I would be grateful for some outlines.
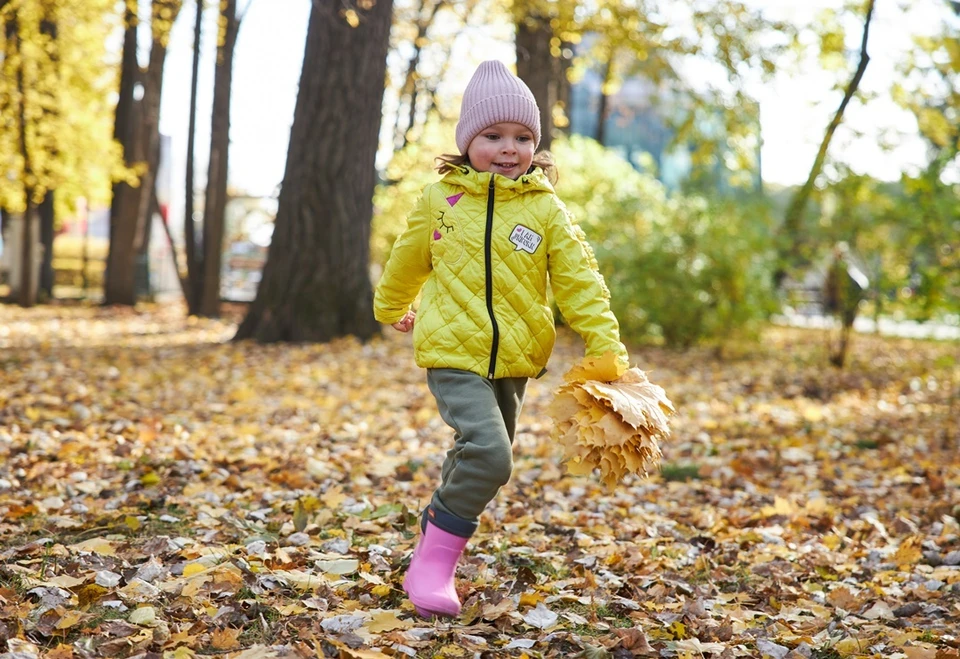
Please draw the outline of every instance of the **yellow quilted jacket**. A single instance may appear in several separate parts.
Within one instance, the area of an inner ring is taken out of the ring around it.
[[[414,328],[415,360],[423,368],[452,368],[470,371],[489,378],[538,377],[544,371],[556,338],[553,316],[547,301],[548,276],[559,308],[567,323],[584,338],[588,355],[599,355],[610,350],[627,362],[627,351],[619,339],[619,325],[609,306],[609,292],[596,267],[596,260],[579,227],[572,224],[564,206],[540,169],[516,180],[463,166],[426,188],[408,220],[407,228],[396,241],[375,294],[376,320],[389,325],[403,318],[422,287],[423,292]]]

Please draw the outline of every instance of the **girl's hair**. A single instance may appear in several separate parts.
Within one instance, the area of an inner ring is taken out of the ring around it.
[[[543,170],[545,175],[552,185],[556,185],[558,178],[558,172],[556,164],[552,154],[548,151],[542,151],[535,154],[530,168],[527,173],[532,172],[534,168],[538,167]],[[469,159],[466,154],[456,155],[448,154],[444,154],[435,158],[435,160],[440,161],[436,168],[440,174],[445,174],[456,171],[464,165],[470,165]]]

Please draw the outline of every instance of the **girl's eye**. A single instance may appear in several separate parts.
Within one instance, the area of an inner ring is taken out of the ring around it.
[[[486,137],[490,140],[495,140],[499,138],[500,137],[496,134],[488,134],[484,136]]]
[[[521,142],[528,142],[532,139],[528,136],[521,136],[516,139]]]

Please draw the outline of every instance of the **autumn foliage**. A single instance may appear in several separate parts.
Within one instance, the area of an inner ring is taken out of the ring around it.
[[[557,391],[550,409],[554,422],[554,433],[563,447],[569,473],[576,475],[589,475],[598,468],[600,480],[612,488],[630,473],[644,477],[659,467],[662,454],[659,442],[670,434],[667,415],[675,413],[675,409],[662,388],[650,382],[645,373],[636,367],[626,370],[609,351],[600,357],[586,357],[565,375],[567,383]]]
[[[457,620],[429,624],[415,617],[399,586],[418,533],[416,515],[436,484],[452,433],[438,417],[422,371],[414,367],[409,336],[396,333],[366,344],[347,339],[324,345],[266,345],[232,341],[233,323],[189,318],[175,305],[127,311],[84,307],[0,308],[0,652],[2,657],[424,657],[892,657],[912,659],[956,658],[960,620],[960,470],[958,464],[960,401],[956,344],[862,338],[847,372],[824,370],[824,337],[809,331],[768,330],[762,344],[718,362],[709,351],[676,352],[635,346],[630,354],[675,404],[661,470],[644,479],[629,475],[611,489],[597,475],[569,476],[547,412],[565,373],[582,358],[582,345],[562,331],[548,375],[531,383],[516,442],[514,477],[484,514],[458,573],[464,614]]]

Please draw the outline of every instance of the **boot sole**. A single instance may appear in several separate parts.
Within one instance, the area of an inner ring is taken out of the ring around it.
[[[421,617],[428,620],[434,618],[454,618],[459,615],[459,611],[455,613],[440,612],[427,610],[415,605],[414,607],[417,614]]]

